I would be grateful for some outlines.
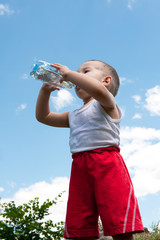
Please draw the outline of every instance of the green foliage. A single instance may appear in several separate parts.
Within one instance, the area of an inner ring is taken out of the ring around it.
[[[150,232],[146,229],[145,228],[145,232],[140,234],[136,234],[135,236],[135,240],[160,240],[160,232],[159,223],[152,225],[152,231]]]
[[[152,226],[151,239],[152,240],[160,240],[160,230],[159,225],[160,227],[160,222],[156,223],[158,224],[153,224]]]
[[[7,203],[0,203],[1,210],[0,215],[1,218],[0,223],[0,239],[7,240],[38,240],[43,239],[47,240],[60,239],[63,237],[64,227],[64,222],[59,222],[54,224],[52,220],[44,221],[44,217],[49,215],[49,208],[53,205],[57,204],[57,200],[62,196],[61,192],[52,202],[48,198],[41,206],[39,202],[39,198],[35,198],[34,200],[30,200],[27,204],[25,204],[18,206],[15,205],[14,201]]]

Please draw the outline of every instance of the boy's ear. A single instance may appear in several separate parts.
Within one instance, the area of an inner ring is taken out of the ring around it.
[[[112,77],[110,76],[105,76],[103,80],[104,86],[108,87],[112,82]]]

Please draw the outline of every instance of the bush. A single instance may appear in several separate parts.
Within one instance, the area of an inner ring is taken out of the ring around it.
[[[147,228],[143,229],[146,231],[144,233],[138,234],[135,235],[135,240],[160,240],[160,234],[159,223],[155,224],[152,226],[152,229],[150,233]]]
[[[53,205],[57,204],[57,200],[62,196],[62,192],[51,202],[48,198],[41,206],[39,202],[39,198],[35,198],[34,200],[31,200],[26,204],[21,205],[17,207],[14,201],[7,203],[0,203],[1,210],[0,215],[2,220],[0,220],[0,239],[7,240],[38,240],[42,239],[49,240],[55,239],[57,240],[63,238],[64,226],[64,222],[59,222],[54,224],[52,220],[44,221],[44,217],[49,215],[49,208]]]

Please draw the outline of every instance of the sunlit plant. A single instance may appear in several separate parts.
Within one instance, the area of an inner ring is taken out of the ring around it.
[[[34,200],[31,200],[27,203],[17,206],[14,201],[7,203],[0,203],[0,209],[1,207],[0,214],[1,219],[0,222],[0,239],[7,240],[38,240],[43,239],[47,240],[60,239],[63,237],[64,227],[64,222],[59,222],[55,224],[52,220],[45,221],[44,218],[49,215],[49,208],[54,205],[57,204],[58,200],[62,195],[61,192],[55,199],[51,201],[48,198],[41,206],[39,202],[39,198],[35,198]]]

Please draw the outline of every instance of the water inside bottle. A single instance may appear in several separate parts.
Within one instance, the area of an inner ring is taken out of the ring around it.
[[[70,89],[74,87],[74,83],[73,85],[72,83],[67,81],[63,81],[61,84],[60,80],[62,79],[62,75],[59,74],[50,64],[50,63],[40,60],[33,65],[32,70],[30,74],[33,77],[38,80],[40,80],[44,82],[56,86],[54,87],[66,88],[70,88]]]

